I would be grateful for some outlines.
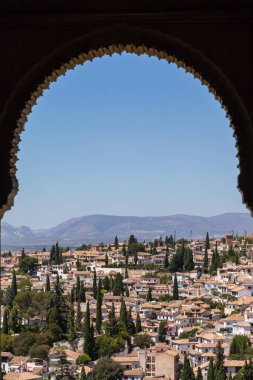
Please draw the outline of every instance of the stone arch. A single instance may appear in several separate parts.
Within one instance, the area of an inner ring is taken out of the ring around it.
[[[234,131],[238,153],[239,165],[238,189],[241,191],[244,203],[248,208],[253,209],[253,198],[249,191],[251,187],[251,172],[253,175],[253,152],[252,148],[253,136],[251,121],[246,108],[232,84],[219,67],[201,52],[185,42],[170,35],[120,24],[113,27],[99,30],[82,36],[51,51],[51,53],[41,59],[31,68],[17,85],[6,105],[0,120],[1,125],[8,123],[7,144],[8,148],[5,157],[5,164],[1,173],[7,186],[0,199],[0,219],[4,212],[12,207],[18,188],[18,182],[16,176],[16,166],[18,147],[20,137],[29,114],[36,103],[37,98],[43,95],[43,91],[48,88],[51,82],[56,81],[59,76],[64,75],[67,70],[74,69],[75,66],[102,56],[125,51],[137,54],[146,54],[175,63],[200,80],[202,84],[207,86],[224,109]]]

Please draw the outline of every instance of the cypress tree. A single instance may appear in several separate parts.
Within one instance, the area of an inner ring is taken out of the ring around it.
[[[210,243],[209,234],[207,231],[206,235],[205,244],[205,248],[206,250],[210,249]]]
[[[69,340],[72,341],[76,338],[75,323],[75,317],[74,306],[72,302],[70,305],[69,313],[68,328],[68,332]]]
[[[106,332],[110,337],[114,337],[118,335],[119,331],[118,323],[115,314],[115,310],[114,303],[112,303],[112,307],[110,311],[109,312],[108,322]]]
[[[204,273],[208,273],[208,252],[206,247],[205,250],[203,264],[203,271]]]
[[[70,302],[73,303],[75,302],[75,294],[76,292],[75,287],[73,284],[70,294]]]
[[[130,334],[131,336],[135,335],[136,331],[136,327],[133,320],[131,311],[131,307],[130,307],[127,313],[127,330]]]
[[[105,267],[108,267],[109,262],[108,261],[108,255],[106,251],[105,258]]]
[[[173,300],[179,300],[178,284],[177,278],[177,274],[175,273],[174,277],[173,288]]]
[[[13,274],[11,288],[13,296],[13,300],[17,294],[17,288],[16,273],[14,269]]]
[[[102,292],[101,294],[102,286],[101,279],[99,278],[98,286],[97,291],[97,295],[96,312],[96,329],[98,334],[102,333],[101,332],[102,318]]]
[[[114,245],[115,249],[118,249],[119,248],[119,244],[117,235],[116,234],[114,241]]]
[[[134,252],[134,264],[137,265],[138,263],[138,252],[136,249]]]
[[[50,252],[50,264],[52,264],[52,262],[55,262],[55,245],[53,245]]]
[[[119,320],[124,327],[125,328],[127,328],[127,310],[125,302],[123,298],[122,298],[121,302],[120,313],[120,318]]]
[[[169,266],[169,252],[168,248],[166,248],[166,252],[164,260],[164,266],[165,270],[168,270]]]
[[[135,324],[136,328],[136,333],[138,333],[142,331],[141,319],[140,318],[139,312],[137,312],[136,320]]]
[[[21,255],[21,259],[22,261],[25,257],[26,256],[24,248],[22,248]]]
[[[245,361],[245,364],[242,370],[242,379],[245,380],[252,380],[253,378],[253,366],[252,359],[249,359],[249,362]]]
[[[79,295],[80,302],[86,302],[86,293],[84,285],[84,283],[85,282],[81,281],[80,286],[80,297]]]
[[[147,301],[150,302],[152,301],[152,290],[150,286],[148,289],[148,292],[146,298]]]
[[[88,355],[92,358],[93,356],[93,349],[91,341],[91,332],[90,319],[90,315],[89,302],[87,302],[86,310],[86,314],[84,328],[84,353]]]
[[[95,343],[94,330],[94,326],[92,321],[90,331],[90,338],[91,354],[90,356],[93,360],[95,356]]]
[[[14,334],[18,332],[18,309],[14,306],[11,311],[11,327],[13,331]]]
[[[221,346],[221,342],[218,342],[216,349],[216,357],[215,366],[214,368],[215,380],[226,380],[226,372],[224,366],[224,351],[222,347]]]
[[[80,332],[81,330],[81,322],[82,316],[81,311],[80,302],[78,299],[77,306],[76,317],[75,322],[76,332]]]
[[[165,342],[165,338],[166,332],[165,328],[166,322],[164,321],[160,321],[159,326],[158,338],[160,342]]]
[[[81,373],[81,375],[80,380],[86,380],[87,378],[84,368],[82,368]]]
[[[126,254],[125,257],[125,278],[128,278],[128,254]]]
[[[196,375],[196,380],[203,380],[202,372],[201,371],[200,367],[198,367],[197,376]]]
[[[58,272],[57,271],[56,284],[59,285],[60,284],[60,280]]]
[[[127,285],[125,288],[125,297],[129,297],[129,290]]]
[[[93,284],[93,296],[95,300],[97,297],[97,280],[96,273],[96,269],[94,269]]]
[[[75,291],[76,289],[75,295],[75,299],[76,301],[80,300],[80,292],[81,288],[80,281],[80,277],[78,274],[76,282],[76,286]]]
[[[123,282],[123,278],[121,274],[119,273],[117,273],[115,277],[115,280],[113,288],[113,295],[118,296],[123,295],[124,291]]]
[[[210,358],[208,370],[207,375],[207,380],[215,380],[214,367],[213,358]]]
[[[6,307],[4,310],[3,318],[3,322],[2,333],[4,334],[8,334],[9,332],[9,313]]]
[[[194,377],[193,371],[190,365],[190,362],[187,356],[185,354],[184,358],[184,362],[181,374],[180,380],[195,380],[195,375]]]
[[[50,283],[50,279],[48,274],[47,273],[46,282],[45,291],[48,292],[51,290]]]
[[[111,290],[110,289],[110,280],[108,276],[106,275],[103,280],[103,288],[107,291]]]
[[[122,255],[125,256],[127,252],[126,253],[126,248],[125,244],[123,244],[122,249]]]

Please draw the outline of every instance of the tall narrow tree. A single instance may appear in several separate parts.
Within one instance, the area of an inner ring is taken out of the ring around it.
[[[108,259],[108,255],[106,251],[105,258],[105,267],[108,267],[109,263]]]
[[[204,273],[208,273],[208,264],[209,266],[208,257],[208,252],[206,247],[205,250],[203,262],[203,271]]]
[[[152,290],[150,286],[148,289],[148,292],[146,298],[147,301],[150,302],[152,301]]]
[[[136,327],[132,317],[131,308],[132,307],[130,307],[127,313],[127,330],[130,334],[131,336],[135,335],[136,331]]]
[[[97,282],[96,269],[94,269],[93,276],[93,296],[95,300],[97,297]]]
[[[17,294],[17,288],[16,273],[14,269],[13,274],[11,288],[13,295],[13,297],[14,299]]]
[[[68,336],[70,341],[72,341],[76,338],[75,323],[75,315],[74,306],[72,302],[70,305],[69,312],[68,329]]]
[[[77,304],[76,317],[75,322],[76,332],[80,332],[81,330],[81,322],[82,316],[81,312],[80,301],[78,301]]]
[[[51,290],[50,281],[49,275],[47,273],[46,280],[45,291],[48,292]]]
[[[207,380],[215,380],[214,367],[214,365],[213,358],[210,358],[208,370],[207,375]]]
[[[214,370],[215,378],[215,380],[226,380],[226,371],[224,367],[224,351],[221,345],[221,342],[219,341],[216,348],[216,358]]]
[[[137,312],[136,320],[135,324],[136,328],[136,333],[138,333],[142,331],[141,319],[140,318],[139,312]]]
[[[123,327],[126,328],[127,328],[127,310],[125,302],[123,298],[122,298],[121,302],[120,313],[120,318],[119,320]]]
[[[166,329],[165,328],[166,322],[164,321],[160,321],[159,325],[158,338],[160,342],[165,342],[166,333]]]
[[[196,375],[196,380],[203,380],[203,377],[200,367],[198,367],[197,376]]]
[[[101,333],[102,319],[102,286],[101,279],[99,278],[97,290],[97,294],[96,311],[96,330],[99,335]]]
[[[178,300],[179,298],[178,283],[177,279],[177,275],[176,272],[174,276],[173,287],[173,300]]]
[[[108,335],[111,337],[115,337],[118,335],[119,331],[118,321],[117,320],[115,314],[115,307],[113,302],[112,305],[110,312],[109,310],[109,314],[108,321],[106,331],[107,335]]]
[[[86,312],[84,328],[84,353],[88,355],[92,358],[93,354],[93,349],[91,339],[91,330],[90,319],[90,315],[89,302],[87,302],[86,308]]]
[[[117,235],[116,234],[114,241],[114,245],[115,249],[118,249],[119,247],[119,243]]]
[[[9,312],[5,306],[3,317],[3,322],[2,333],[4,334],[8,334],[9,332]]]

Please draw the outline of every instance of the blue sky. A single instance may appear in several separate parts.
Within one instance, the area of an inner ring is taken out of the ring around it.
[[[6,214],[5,221],[15,225],[27,225],[33,228],[51,227],[69,218],[96,213],[119,215],[157,216],[181,213],[207,216],[227,212],[247,212],[237,188],[238,163],[232,130],[221,106],[200,82],[174,65],[155,58],[125,54],[115,56],[99,58],[74,69],[53,83],[39,100],[29,118],[20,146],[17,176],[20,188],[13,209]]]

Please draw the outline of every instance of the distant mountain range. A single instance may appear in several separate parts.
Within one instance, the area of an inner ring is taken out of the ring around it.
[[[160,236],[170,235],[176,233],[177,238],[184,237],[189,238],[191,233],[191,238],[203,238],[208,230],[210,236],[221,236],[232,231],[236,234],[242,234],[246,231],[249,233],[253,232],[253,218],[247,213],[227,213],[216,216],[207,217],[183,215],[179,214],[175,215],[160,217],[108,216],[110,215],[92,215],[69,219],[55,227],[42,230],[33,230],[26,226],[16,227],[4,222],[2,224],[2,245],[4,249],[27,247],[37,248],[45,246],[49,247],[58,240],[61,245],[74,247],[84,243],[101,242],[113,242],[115,235],[121,240],[128,239],[130,234],[135,234],[138,239],[148,241]]]

